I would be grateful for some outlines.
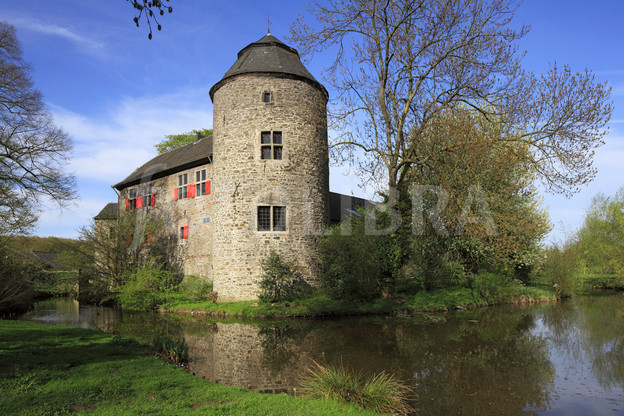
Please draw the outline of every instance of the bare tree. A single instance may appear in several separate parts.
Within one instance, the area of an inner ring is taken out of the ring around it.
[[[162,0],[126,0],[138,11],[138,15],[132,18],[138,28],[141,17],[144,17],[148,25],[149,31],[148,38],[152,40],[152,21],[154,22],[159,32],[162,28],[157,19],[157,15],[163,16],[165,12],[172,13],[173,9],[171,6],[165,6]],[[167,3],[171,0],[165,0]]]
[[[477,112],[501,131],[499,146],[528,147],[523,157],[549,191],[569,195],[577,191],[579,186],[593,179],[595,172],[592,162],[595,149],[604,144],[605,126],[611,116],[610,88],[597,82],[590,70],[574,74],[566,65],[562,68],[553,63],[547,74],[535,75],[523,69],[521,63],[524,54],[519,51],[517,41],[527,34],[529,26],[511,26],[513,16],[522,1],[504,0],[329,0],[310,3],[307,10],[317,23],[309,26],[301,15],[291,27],[290,40],[297,44],[303,56],[311,57],[314,53],[336,51],[336,58],[323,76],[337,93],[330,110],[332,127],[341,133],[330,145],[336,160],[358,162],[359,171],[366,179],[386,183],[391,191],[409,182],[410,172],[414,167],[434,168],[435,155],[424,152],[421,145],[431,124],[444,113],[468,109]],[[436,152],[454,152],[455,144],[436,148]]]
[[[23,61],[21,46],[16,36],[15,28],[6,22],[0,22],[0,235],[24,233],[31,229],[36,221],[36,214],[42,203],[50,200],[63,207],[76,198],[75,178],[65,172],[72,146],[69,136],[54,125],[51,116],[45,108],[41,93],[35,89],[29,74],[31,70],[30,66]]]

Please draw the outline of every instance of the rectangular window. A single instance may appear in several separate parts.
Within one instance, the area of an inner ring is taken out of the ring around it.
[[[258,206],[257,215],[258,231],[286,231],[286,206]]]
[[[196,176],[195,193],[195,197],[198,197],[202,195],[206,195],[210,193],[209,181],[206,181],[207,176],[206,169],[201,169],[203,170],[196,171],[195,178]]]
[[[258,231],[271,231],[271,206],[258,206]]]
[[[198,183],[206,180],[206,169],[203,169],[199,171],[196,171],[196,182]]]
[[[126,202],[126,210],[133,210],[156,205],[155,204],[155,196],[153,192],[153,184],[148,184],[143,187],[135,188],[129,190],[129,198]]]
[[[129,198],[126,202],[126,210],[135,210],[137,207],[136,199],[137,197],[137,190],[138,189],[134,188],[129,190]]]
[[[263,102],[268,103],[272,102],[271,101],[271,93],[269,92],[264,92],[263,97]]]
[[[271,132],[265,131],[261,133],[261,159],[269,159],[282,160],[282,132],[276,131]]]
[[[178,175],[178,186],[174,192],[174,200],[180,200],[188,197],[188,187],[193,185],[188,185],[188,174],[184,174]]]

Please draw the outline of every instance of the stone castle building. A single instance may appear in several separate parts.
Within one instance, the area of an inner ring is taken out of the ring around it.
[[[273,249],[289,261],[295,261],[305,278],[312,283],[317,277],[317,246],[324,227],[331,222],[338,222],[352,204],[361,205],[364,201],[329,192],[329,172],[327,138],[327,91],[304,67],[296,50],[268,34],[241,50],[235,63],[210,90],[213,107],[213,135],[157,156],[138,168],[114,187],[119,193],[117,204],[109,204],[95,218],[97,226],[132,211],[147,218],[159,219],[164,224],[162,232],[177,235],[180,260],[185,274],[212,280],[220,301],[257,299],[261,262]],[[146,244],[158,237],[156,233],[140,240]]]

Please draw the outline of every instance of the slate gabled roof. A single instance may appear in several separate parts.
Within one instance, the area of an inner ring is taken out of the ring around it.
[[[96,220],[116,220],[119,216],[119,208],[118,203],[109,203],[93,218]]]
[[[238,59],[234,64],[226,73],[223,78],[212,87],[210,91],[210,96],[212,100],[215,92],[223,85],[233,78],[243,74],[268,74],[279,77],[294,78],[309,83],[328,95],[326,90],[310,73],[304,66],[300,60],[297,50],[285,44],[272,35],[268,34],[256,42],[250,44],[241,50],[238,54]]]
[[[122,181],[112,186],[117,190],[121,190],[130,186],[160,178],[187,169],[213,162],[212,161],[212,136],[208,136],[192,143],[157,156],[138,168]]]

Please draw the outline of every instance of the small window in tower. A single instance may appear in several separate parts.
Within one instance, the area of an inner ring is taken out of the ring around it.
[[[278,131],[269,132],[265,131],[261,133],[261,159],[269,159],[282,160],[282,132]]]
[[[257,206],[257,217],[258,231],[286,231],[286,206]]]
[[[264,92],[263,95],[263,102],[268,103],[272,102],[271,101],[271,93],[269,92]]]

